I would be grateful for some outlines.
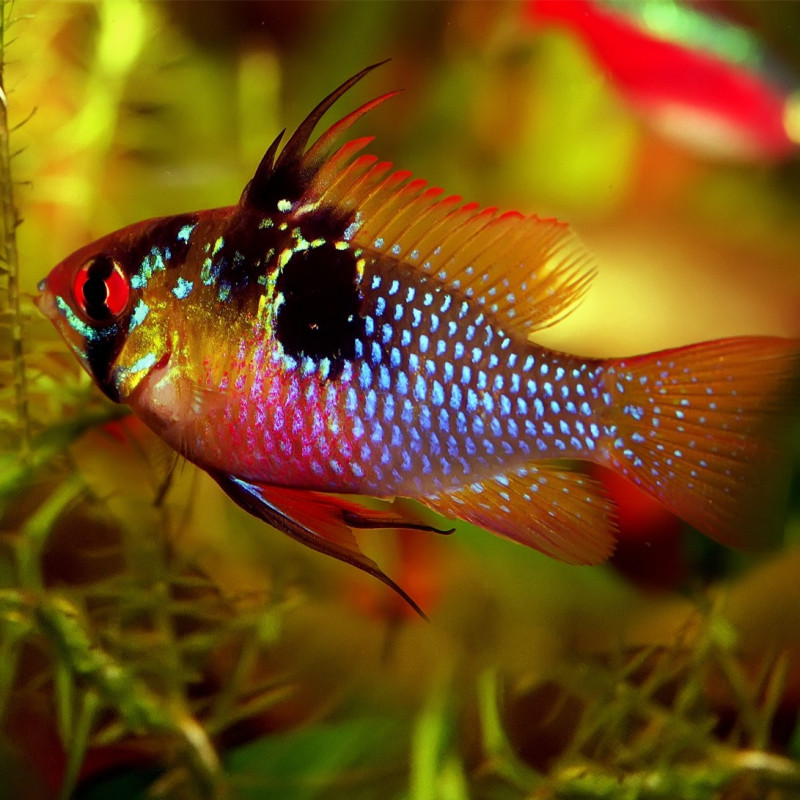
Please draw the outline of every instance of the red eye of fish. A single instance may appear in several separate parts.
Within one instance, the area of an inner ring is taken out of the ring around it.
[[[73,294],[81,309],[88,318],[97,322],[109,321],[120,315],[127,305],[130,294],[130,285],[120,265],[105,255],[99,255],[86,262],[77,273],[73,286]]]

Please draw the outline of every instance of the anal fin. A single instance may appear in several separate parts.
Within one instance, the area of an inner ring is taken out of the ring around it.
[[[319,492],[251,482],[222,472],[210,472],[212,476],[231,499],[246,511],[308,547],[350,564],[377,578],[396,592],[422,617],[426,619],[425,614],[410,596],[384,573],[375,562],[361,551],[351,529],[401,528],[447,534],[451,531],[437,529],[406,517],[389,508],[376,511],[353,500]]]
[[[596,564],[608,558],[614,550],[616,529],[612,503],[598,483],[585,475],[549,465],[527,467],[422,500],[431,509],[449,518],[457,517],[570,564]]]

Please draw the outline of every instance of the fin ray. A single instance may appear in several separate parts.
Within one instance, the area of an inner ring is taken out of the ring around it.
[[[352,532],[352,528],[401,528],[442,533],[450,533],[408,518],[394,510],[384,509],[377,511],[367,508],[354,500],[314,491],[259,484],[220,472],[209,472],[231,499],[246,511],[310,548],[352,565],[380,580],[405,600],[425,620],[425,614],[414,600],[401,587],[385,574],[375,562],[361,551]]]
[[[422,502],[444,516],[460,518],[569,564],[594,564],[604,561],[614,550],[616,530],[613,505],[606,496],[600,484],[585,475],[549,465],[530,466],[446,493],[424,498]]]
[[[603,420],[608,436],[598,449],[600,463],[620,472],[649,493],[680,517],[722,544],[748,549],[768,544],[780,532],[784,490],[781,471],[786,466],[776,432],[800,401],[797,378],[800,367],[800,341],[765,337],[744,337],[714,341],[632,358],[610,360],[604,368],[604,385],[611,398]]]

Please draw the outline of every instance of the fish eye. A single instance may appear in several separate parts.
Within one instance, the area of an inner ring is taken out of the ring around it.
[[[84,314],[91,320],[97,322],[111,321],[120,315],[127,305],[130,294],[130,287],[128,279],[119,264],[108,256],[101,254],[90,259],[79,269],[73,284],[73,295]]]

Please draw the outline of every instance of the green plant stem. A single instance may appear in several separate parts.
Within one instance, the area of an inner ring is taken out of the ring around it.
[[[27,390],[20,307],[19,263],[16,236],[16,229],[21,221],[14,199],[14,191],[11,172],[11,158],[8,120],[7,97],[5,90],[5,55],[8,20],[13,4],[0,0],[0,202],[2,206],[2,259],[7,270],[7,300],[11,323],[11,343],[17,417],[20,434],[19,452],[22,459],[27,461],[30,456],[30,432],[28,416]]]

